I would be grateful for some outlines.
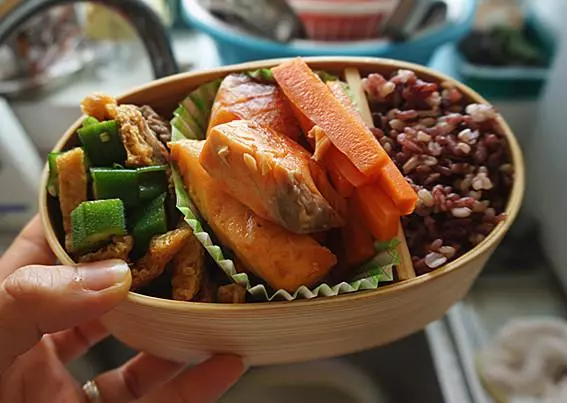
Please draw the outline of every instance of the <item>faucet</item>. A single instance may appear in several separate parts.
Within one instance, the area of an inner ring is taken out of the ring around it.
[[[97,3],[121,11],[124,16],[131,24],[141,39],[150,59],[155,78],[161,78],[178,73],[179,68],[173,52],[168,34],[163,24],[155,12],[145,3],[141,0],[89,0],[88,2]],[[0,44],[4,43],[20,27],[31,18],[52,7],[60,5],[82,2],[87,0],[26,0],[15,6],[0,22]]]

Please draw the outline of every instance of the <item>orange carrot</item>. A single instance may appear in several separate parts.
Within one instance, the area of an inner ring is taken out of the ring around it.
[[[354,205],[354,199],[349,202],[347,221],[346,225],[341,228],[342,239],[344,248],[345,262],[349,268],[356,267],[373,257],[376,253],[373,237],[366,228],[361,223]]]
[[[402,215],[406,215],[410,214],[414,211],[417,200],[417,194],[401,173],[393,161],[390,160],[383,169],[378,179],[378,182],[381,187],[390,197]]]
[[[331,177],[335,176],[339,176],[346,179],[353,186],[359,186],[369,180],[356,168],[352,162],[333,145],[331,148],[333,149],[327,156],[326,164],[331,175]],[[348,111],[358,120],[363,123],[362,119],[355,105],[346,92],[343,82],[338,81],[329,81],[327,86],[331,92]]]
[[[362,222],[377,240],[382,241],[389,241],[397,235],[400,214],[393,202],[383,190],[375,183],[372,183],[355,189],[353,199],[355,208],[362,219]]]
[[[304,134],[307,135],[314,125],[312,121],[303,114],[294,104],[290,102],[289,104]]]
[[[328,166],[327,172],[332,184],[335,189],[342,197],[347,198],[351,196],[354,190],[354,186],[350,183],[338,169],[331,169]]]
[[[402,215],[411,214],[414,210],[417,199],[417,195],[411,186],[405,179],[392,160],[388,156],[388,162],[382,169],[378,179],[379,184],[386,193],[392,200]],[[335,97],[355,116],[363,122],[361,115],[352,101],[346,92],[342,83],[338,81],[329,81],[327,85]]]
[[[322,128],[335,146],[349,159],[363,176],[370,178],[377,176],[381,168],[386,164],[388,156],[369,129],[347,110],[333,95],[328,88],[300,57],[283,63],[272,69],[273,75],[278,84],[289,101],[311,121]]]
[[[358,187],[369,181],[367,177],[359,171],[347,157],[335,147],[331,147],[325,152],[324,159],[326,165],[332,167],[330,170],[335,170],[341,173],[343,177],[347,179],[353,186]]]
[[[339,81],[327,81],[327,86],[331,92],[340,103],[356,118],[362,123],[365,124],[354,102],[349,96],[346,91],[344,82]]]

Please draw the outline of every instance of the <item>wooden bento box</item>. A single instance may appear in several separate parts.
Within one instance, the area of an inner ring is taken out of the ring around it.
[[[165,300],[131,292],[127,299],[102,318],[103,322],[112,335],[132,348],[173,360],[187,362],[214,353],[231,353],[243,356],[250,365],[261,365],[297,362],[342,355],[380,346],[404,337],[423,328],[433,321],[442,317],[452,305],[464,297],[487,261],[506,233],[518,213],[524,192],[524,168],[521,150],[508,125],[498,116],[501,128],[507,139],[515,171],[515,178],[505,212],[508,218],[502,222],[480,243],[462,256],[426,274],[370,290],[335,296],[303,300],[241,304],[221,304]],[[169,116],[189,91],[204,83],[232,72],[246,71],[278,65],[281,60],[268,60],[176,75],[147,84],[118,98],[118,103],[148,104],[164,116]],[[345,68],[356,68],[363,74],[378,72],[385,75],[401,68],[412,70],[422,79],[435,82],[450,81],[472,102],[487,103],[478,93],[448,77],[422,66],[387,59],[327,57],[323,58],[304,58],[311,68],[341,75]],[[61,244],[61,227],[53,221],[55,204],[46,191],[48,173],[47,168],[43,176],[39,207],[48,242],[63,265],[74,263]],[[81,124],[82,119],[71,126],[54,148],[55,152],[79,144],[76,132]]]

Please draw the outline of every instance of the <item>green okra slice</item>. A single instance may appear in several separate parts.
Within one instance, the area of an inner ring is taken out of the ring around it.
[[[126,152],[119,133],[119,125],[115,120],[103,121],[105,122],[94,123],[79,129],[78,134],[80,140],[83,146],[91,164],[96,167],[109,167],[116,163],[123,164],[126,158]]]
[[[146,204],[140,207],[131,213],[128,220],[131,224],[131,233],[134,238],[134,256],[140,256],[144,254],[152,238],[157,235],[167,232],[167,219],[165,205],[166,193],[163,193]]]
[[[74,252],[83,252],[97,249],[105,243],[109,241],[115,236],[121,236],[126,234],[126,226],[124,209],[124,205],[120,199],[108,199],[102,200],[87,201],[83,202],[72,211],[71,216],[72,244]]]

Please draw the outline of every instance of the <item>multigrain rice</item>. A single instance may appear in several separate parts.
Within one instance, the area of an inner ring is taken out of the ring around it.
[[[513,181],[514,171],[507,142],[496,119],[498,115],[491,105],[467,103],[462,93],[449,82],[444,82],[439,85],[419,79],[413,71],[400,70],[388,78],[378,74],[371,74],[362,81],[370,102],[375,126],[373,133],[416,191],[418,200],[415,212],[401,219],[417,274],[428,272],[463,254],[480,242],[495,228],[496,224],[505,219],[504,211]]]

